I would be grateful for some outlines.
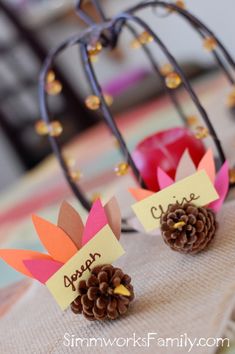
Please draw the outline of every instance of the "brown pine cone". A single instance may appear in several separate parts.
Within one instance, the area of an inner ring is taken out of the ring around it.
[[[131,278],[126,274],[124,274],[120,268],[116,268],[111,265],[96,266],[91,272],[91,274],[87,281],[80,281],[78,288],[79,295],[71,305],[71,310],[76,314],[83,314],[87,320],[98,320],[115,319],[127,312],[129,305],[134,298],[133,286],[131,284]],[[125,295],[121,295],[119,290],[117,294],[120,285],[124,286],[129,294]]]
[[[205,207],[198,207],[189,203],[182,205],[176,204],[169,207],[167,212],[161,217],[161,229],[163,238],[166,244],[170,246],[174,250],[183,253],[190,253],[195,254],[205,249],[214,238],[217,226],[215,215],[212,210]]]

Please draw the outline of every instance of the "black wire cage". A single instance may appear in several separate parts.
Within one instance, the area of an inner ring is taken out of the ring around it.
[[[219,138],[207,113],[180,65],[165,44],[146,22],[141,18],[141,11],[148,8],[154,11],[163,11],[167,14],[174,12],[184,20],[196,31],[203,40],[211,43],[211,52],[215,59],[218,65],[222,70],[231,85],[235,85],[235,81],[231,73],[235,70],[235,61],[218,37],[203,23],[196,17],[184,8],[182,1],[174,3],[163,1],[143,1],[110,19],[106,15],[98,0],[91,0],[100,18],[100,22],[96,23],[87,13],[82,10],[84,1],[81,0],[77,2],[76,11],[79,16],[88,26],[84,31],[67,39],[57,47],[50,52],[45,61],[41,71],[39,83],[39,93],[41,116],[46,125],[50,127],[51,121],[48,105],[45,87],[47,80],[47,76],[53,66],[55,58],[64,51],[70,47],[77,46],[80,52],[85,74],[88,81],[92,94],[97,100],[99,110],[109,130],[116,138],[119,144],[120,149],[126,161],[140,185],[144,188],[146,187],[143,179],[134,161],[125,141],[116,124],[104,94],[99,83],[92,61],[91,54],[95,54],[103,48],[109,50],[114,49],[118,44],[119,37],[124,29],[128,30],[136,41],[140,41],[140,35],[136,26],[147,35],[147,39],[141,42],[141,46],[152,66],[157,79],[161,81],[165,88],[181,119],[186,123],[186,116],[175,91],[167,85],[166,78],[162,72],[160,66],[148,45],[148,36],[151,36],[154,43],[164,54],[172,68],[175,75],[180,78],[180,82],[189,95],[201,116],[217,150],[220,166],[225,162],[225,155]],[[64,173],[66,179],[76,197],[85,209],[89,210],[91,206],[91,202],[84,194],[78,185],[71,177],[70,169],[64,159],[56,137],[49,133],[49,138],[53,151],[57,158]],[[230,186],[235,185],[232,182]]]

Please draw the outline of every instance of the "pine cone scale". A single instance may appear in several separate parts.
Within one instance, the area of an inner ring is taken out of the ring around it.
[[[71,305],[71,309],[76,314],[83,314],[87,320],[102,320],[109,319],[113,320],[127,312],[130,304],[134,298],[133,286],[131,284],[131,279],[129,275],[123,273],[123,271],[119,268],[115,268],[111,265],[97,266],[91,271],[91,275],[86,282],[82,281],[79,283],[78,288],[79,294],[77,298]],[[119,294],[113,290],[120,285],[125,286],[130,293],[130,296],[126,296]]]
[[[96,301],[96,306],[100,309],[104,309],[106,308],[108,303],[107,300],[103,299],[105,298],[99,297],[98,297]]]

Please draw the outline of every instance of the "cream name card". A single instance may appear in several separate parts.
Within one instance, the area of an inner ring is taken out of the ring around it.
[[[192,203],[198,206],[204,206],[214,201],[219,197],[213,185],[205,171],[202,170],[184,179],[179,181],[157,193],[133,205],[132,207],[135,213],[147,232],[151,231],[159,227],[161,217],[168,209],[169,205],[177,203],[181,205],[185,203]]]
[[[101,231],[84,246],[61,268],[45,283],[47,287],[61,308],[63,310],[67,308],[76,298],[79,294],[77,289],[80,281],[88,279],[91,269],[98,265],[111,264],[117,259],[125,253],[121,245],[113,233],[108,224]]]

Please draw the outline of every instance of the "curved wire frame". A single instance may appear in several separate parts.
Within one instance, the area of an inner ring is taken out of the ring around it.
[[[84,10],[83,12],[83,3],[86,1],[84,0],[78,0],[76,6],[76,11],[80,18],[88,25],[94,25],[95,22],[94,21]],[[99,16],[102,22],[107,20],[107,18],[103,10],[103,9],[98,0],[91,0],[91,1]]]
[[[50,123],[50,118],[47,99],[47,94],[45,90],[46,78],[48,73],[53,66],[55,58],[66,49],[73,46],[79,46],[84,69],[87,78],[90,84],[92,92],[99,97],[101,103],[100,107],[104,120],[112,134],[115,136],[119,143],[120,149],[124,157],[131,168],[137,180],[143,188],[146,187],[138,169],[135,164],[119,129],[106,102],[101,88],[88,53],[87,47],[89,43],[100,40],[107,46],[113,47],[117,42],[118,37],[124,28],[127,28],[134,37],[138,38],[138,33],[132,25],[132,23],[137,25],[149,33],[153,38],[156,46],[160,48],[174,69],[180,76],[184,87],[189,94],[191,98],[209,130],[217,150],[221,165],[225,160],[225,156],[219,139],[207,113],[181,68],[166,46],[156,33],[151,29],[149,25],[138,16],[135,13],[145,8],[151,8],[162,7],[168,10],[172,10],[184,18],[199,34],[202,38],[211,37],[215,38],[218,47],[229,65],[235,71],[235,62],[220,40],[216,37],[212,31],[197,18],[187,11],[174,4],[162,1],[144,1],[122,13],[110,20],[107,19],[97,0],[92,0],[101,18],[104,22],[97,24],[85,13],[80,8],[83,1],[79,0],[77,7],[77,11],[81,17],[90,26],[83,33],[70,37],[50,52],[44,63],[40,74],[39,83],[39,98],[41,114],[42,119],[49,125]],[[59,162],[67,181],[75,196],[85,209],[89,210],[91,206],[90,202],[78,185],[71,179],[70,172],[62,154],[58,141],[55,137],[49,136],[52,149]],[[164,79],[159,66],[150,49],[144,45],[143,49],[153,68],[156,74],[160,79],[182,119],[185,120],[185,116],[181,106],[174,92],[166,87]],[[235,83],[233,78],[216,50],[214,50],[213,54],[218,64],[221,68],[231,84]]]
[[[201,37],[205,38],[209,36],[215,38],[219,49],[221,50],[226,60],[231,66],[235,71],[235,62],[230,54],[221,41],[206,25],[190,12],[180,7],[175,4],[164,1],[152,1],[148,0],[142,2],[124,12],[133,14],[145,8],[147,5],[154,8],[161,7],[165,9],[170,10],[175,12],[189,22],[189,26],[190,25],[198,32]],[[234,85],[235,81],[227,70],[220,57],[216,50],[212,50],[212,54],[215,58],[218,64],[225,73],[231,83]]]

